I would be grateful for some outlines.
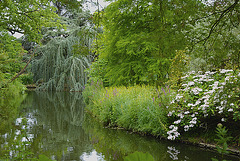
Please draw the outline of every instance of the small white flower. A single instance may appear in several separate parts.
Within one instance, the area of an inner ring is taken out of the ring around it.
[[[170,112],[172,111],[170,111],[168,114],[168,116],[172,116],[172,115],[175,111]]]
[[[201,101],[199,100],[197,100],[194,105],[195,106],[201,103]]]
[[[177,94],[175,99],[177,100],[183,97],[182,95]]]
[[[187,107],[188,106],[190,107],[194,105],[192,103],[188,103]]]
[[[228,70],[222,69],[220,69],[220,73],[226,73],[227,71]]]
[[[178,124],[182,121],[180,120],[176,120],[178,121],[174,121],[174,124]]]
[[[222,111],[221,109],[218,113],[220,114],[224,112]]]
[[[190,124],[189,127],[194,127],[194,125],[192,124]]]
[[[183,87],[187,87],[187,84],[182,84]]]
[[[175,137],[171,135],[170,134],[167,138],[170,140],[175,140]]]
[[[198,79],[195,79],[192,81],[197,82],[198,82]]]
[[[177,137],[181,134],[180,133],[176,131],[174,132],[175,136],[176,137]]]
[[[170,125],[169,128],[169,129],[173,129],[175,126],[174,125]]]
[[[197,119],[197,117],[195,117],[191,120],[196,121]]]
[[[184,115],[181,113],[179,113],[178,116],[179,117],[182,119],[183,117],[184,119]]]
[[[225,120],[225,118],[222,118],[221,121],[224,122]]]
[[[203,81],[209,82],[214,80],[215,79],[210,79],[208,78]]]
[[[188,123],[192,124],[196,124],[197,122],[193,120]]]
[[[189,129],[189,125],[185,125],[184,127],[184,131],[188,131]]]
[[[183,113],[186,114],[186,115],[190,113],[191,112],[187,111]]]
[[[230,106],[234,106],[234,103],[231,103]]]
[[[225,81],[229,81],[229,77],[230,78],[228,75],[226,78],[225,76]]]
[[[210,95],[206,95],[201,98],[203,99],[209,99],[210,97]]]
[[[196,87],[191,90],[195,95],[199,94],[200,91],[201,93],[202,89],[198,87]]]
[[[173,100],[169,103],[171,104],[175,103],[175,100]]]
[[[222,86],[226,85],[226,82],[222,82],[222,83],[219,84],[222,85],[224,85]]]
[[[189,84],[187,85],[191,86],[195,84],[193,81],[191,81],[187,83]]]
[[[191,71],[191,72],[188,73],[190,74],[195,74],[195,71]]]
[[[231,108],[227,110],[229,111],[227,112],[232,112],[234,110]]]
[[[199,107],[202,107],[203,110],[206,110],[204,109],[210,106],[206,104],[204,104]]]

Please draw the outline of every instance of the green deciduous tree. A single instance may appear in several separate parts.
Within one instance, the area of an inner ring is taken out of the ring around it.
[[[27,35],[29,35],[29,39],[31,40],[38,41],[41,37],[40,32],[43,26],[47,27],[48,26],[61,26],[57,18],[58,18],[57,14],[53,11],[57,10],[51,5],[49,1],[43,0],[28,0],[24,1],[20,0],[15,1],[11,0],[4,0],[0,2],[0,22],[1,30],[6,30],[12,33],[13,34],[17,32],[17,33],[21,33]]]
[[[17,72],[19,72],[23,65],[21,61],[22,55],[25,51],[22,48],[20,43],[12,36],[7,32],[1,31],[0,34],[0,123],[1,121],[0,128],[0,134],[4,134],[6,131],[10,129],[12,121],[14,120],[17,115],[18,111],[16,107],[20,105],[20,104],[23,99],[23,95],[21,94],[25,89],[25,88],[21,83],[21,81],[17,80],[10,82],[10,81],[14,76]]]
[[[98,50],[99,58],[107,62],[104,70],[106,71],[104,78],[108,80],[109,85],[128,85],[145,83],[148,84],[161,84],[165,82],[169,73],[169,67],[171,63],[171,59],[175,56],[175,50],[179,50],[184,49],[188,42],[185,38],[185,34],[182,31],[186,29],[186,22],[190,16],[195,17],[198,13],[198,8],[200,8],[204,5],[199,1],[193,0],[186,2],[183,0],[173,1],[153,0],[155,1],[144,0],[136,0],[132,1],[124,0],[119,0],[111,3],[101,14],[101,19],[100,21],[103,27],[104,31],[100,38],[100,49]]]
[[[193,48],[191,56],[192,56],[193,60],[190,64],[192,69],[197,70],[211,70],[221,68],[234,68],[239,67],[240,60],[239,59],[240,56],[239,51],[239,17],[240,13],[239,6],[240,5],[239,0],[216,0],[211,2],[204,6],[203,12],[199,13],[199,18],[191,20],[195,23],[188,24],[189,30],[185,32],[189,39],[192,43]]]

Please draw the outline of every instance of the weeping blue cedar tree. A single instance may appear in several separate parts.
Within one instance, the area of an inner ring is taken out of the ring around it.
[[[68,24],[68,28],[65,32],[63,31],[56,31],[46,32],[46,45],[37,48],[36,55],[37,55],[32,63],[32,71],[34,75],[34,81],[42,84],[37,90],[63,91],[65,90],[70,91],[82,91],[87,80],[87,75],[84,70],[90,66],[91,59],[90,52],[90,47],[96,33],[91,24],[84,23],[80,20],[89,21],[90,13],[79,10],[69,13],[67,17],[63,18],[64,23]],[[62,33],[55,33],[53,32],[64,32]],[[48,35],[54,35],[54,38]],[[50,41],[47,40],[50,39]]]

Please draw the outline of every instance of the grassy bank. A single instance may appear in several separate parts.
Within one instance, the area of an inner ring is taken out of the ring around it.
[[[163,88],[157,88],[150,86],[116,87],[110,87],[104,88],[100,82],[92,83],[85,88],[84,96],[88,111],[106,126],[116,126],[156,136],[164,137],[170,140],[174,140],[178,139],[193,142],[197,142],[212,143],[220,146],[226,149],[229,143],[239,150],[240,138],[240,103],[239,99],[240,93],[239,87],[240,83],[240,76],[239,71],[227,70],[223,69],[215,72],[191,72],[181,79],[182,85],[177,89],[173,90],[166,86]],[[216,128],[219,124],[221,128]]]
[[[169,102],[170,97],[171,97],[169,92],[164,92],[170,90],[166,88],[164,89],[157,89],[153,87],[149,86],[120,87],[112,87],[104,88],[101,83],[97,82],[87,86],[84,92],[85,102],[88,104],[87,109],[89,111],[101,122],[106,126],[117,126],[136,131],[144,133],[149,133],[158,136],[166,136],[167,127],[166,120],[167,113],[169,112],[166,107]],[[165,101],[160,102],[161,99]]]

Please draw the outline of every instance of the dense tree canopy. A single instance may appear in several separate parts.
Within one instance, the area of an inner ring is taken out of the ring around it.
[[[59,26],[60,24],[55,22],[59,21],[57,19],[58,16],[55,13],[55,7],[51,6],[49,1],[41,0],[33,0],[35,1],[29,0],[23,1],[19,0],[15,1],[11,0],[4,0],[0,2],[0,22],[1,30],[5,29],[13,34],[17,32],[17,33],[21,33],[27,35],[32,39],[30,40],[39,40],[42,36],[38,33],[40,32],[42,27],[45,26]]]
[[[103,33],[96,38],[96,53],[98,60],[94,62],[90,70],[90,75],[91,79],[102,79],[106,85],[113,85],[154,84],[158,85],[164,83],[172,74],[170,70],[171,68],[172,60],[175,60],[176,53],[184,51],[190,60],[189,70],[200,70],[216,69],[221,67],[234,66],[239,66],[239,49],[238,45],[239,37],[239,0],[216,0],[212,1],[202,0],[192,0],[188,1],[184,0],[169,1],[159,0],[135,0],[131,1],[125,0],[108,0],[113,2],[107,8],[100,12],[96,13],[95,20],[96,26],[103,29]],[[43,0],[25,1],[2,0],[0,8],[1,30],[8,31],[12,33],[23,33],[25,38],[24,42],[34,41],[41,42],[41,44],[46,45],[54,39],[58,41],[75,35],[79,38],[78,42],[71,46],[73,53],[85,53],[86,55],[90,53],[90,47],[83,36],[94,34],[90,32],[89,27],[90,16],[83,12],[79,13],[76,9],[85,1],[54,0],[48,1]],[[81,34],[76,34],[75,29],[82,28]],[[29,49],[29,43],[25,43],[24,47]]]
[[[194,0],[186,2],[182,0],[174,1],[167,1],[157,0],[151,1],[145,0],[135,1],[119,0],[114,2],[113,2],[101,13],[102,17],[101,22],[105,31],[101,37],[101,43],[102,47],[99,51],[99,61],[103,60],[107,62],[105,69],[106,71],[104,76],[110,84],[123,84],[125,85],[137,83],[148,83],[152,84],[157,83],[162,83],[167,77],[171,59],[175,56],[175,50],[183,50],[187,45],[189,40],[185,39],[185,35],[182,31],[187,29],[185,24],[189,17],[196,17],[203,6],[202,2]]]
[[[203,11],[197,19],[190,19],[195,23],[187,24],[189,28],[185,33],[192,44],[188,47],[192,49],[191,55],[192,59],[191,64],[191,70],[213,70],[219,68],[227,68],[235,66],[239,66],[239,54],[239,50],[236,44],[238,42],[239,32],[239,0],[233,1],[217,0],[206,4]]]
[[[98,61],[93,64],[90,73],[94,78],[101,79],[105,82],[105,85],[117,85],[122,84],[126,85],[133,84],[161,84],[167,80],[169,75],[172,75],[169,70],[173,59],[177,50],[184,50],[191,58],[189,70],[206,70],[219,68],[225,66],[227,60],[231,60],[232,63],[237,61],[233,58],[239,57],[238,47],[236,45],[239,35],[238,31],[239,27],[239,0],[234,0],[230,1],[224,0],[207,1],[203,0],[193,0],[189,1],[183,0],[170,1],[158,0],[151,1],[145,0],[130,1],[124,0],[118,0],[112,2],[106,9],[99,14],[100,20],[98,19],[104,30],[98,42],[100,47],[97,51],[99,55]]]

